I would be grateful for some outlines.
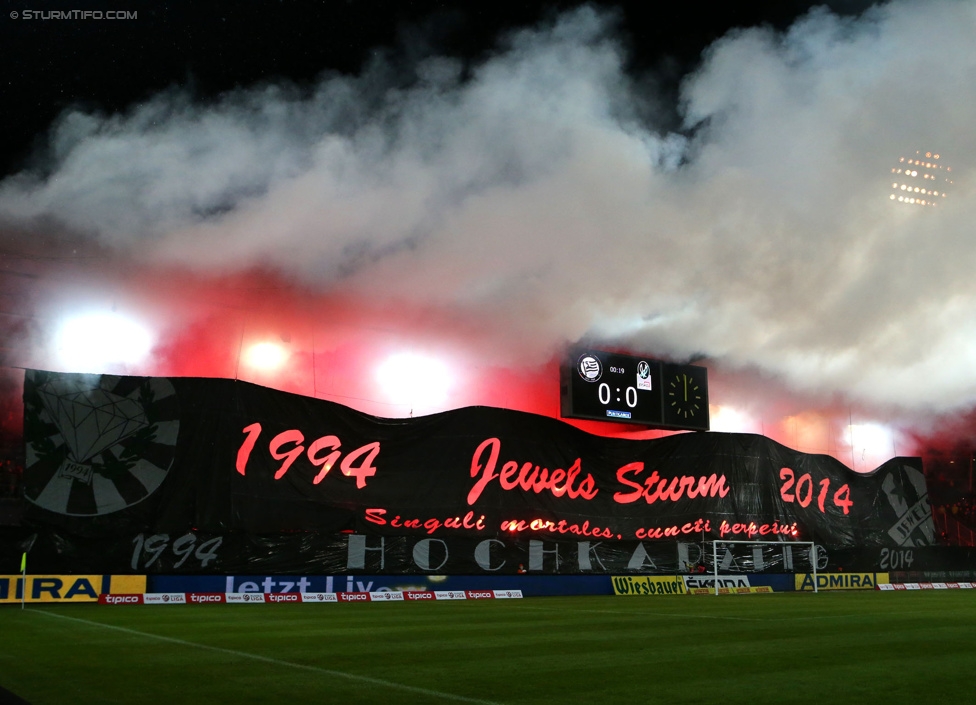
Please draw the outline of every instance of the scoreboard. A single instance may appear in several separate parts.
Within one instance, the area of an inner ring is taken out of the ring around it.
[[[563,417],[627,423],[677,430],[709,430],[707,368],[700,366],[664,362],[645,357],[626,355],[590,349],[578,349],[573,351],[561,370],[561,408]]]

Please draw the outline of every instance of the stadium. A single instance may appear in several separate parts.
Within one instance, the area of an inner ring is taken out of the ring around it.
[[[0,702],[271,702],[293,697],[329,702],[549,703],[598,701],[901,702],[967,698],[976,652],[969,625],[976,612],[975,377],[970,369],[972,144],[967,65],[976,18],[971,3],[891,4],[764,9],[706,19],[610,2],[490,12],[474,23],[467,9],[298,6],[320,41],[302,41],[287,10],[230,18],[206,4],[193,19],[175,9],[72,16],[12,13],[4,29],[22,52],[47,33],[67,43],[103,35],[130,52],[148,31],[172,37],[207,83],[194,94],[162,58],[136,93],[95,82],[75,85],[67,108],[38,90],[35,134],[31,150],[7,149],[1,186],[0,359]],[[178,38],[205,28],[242,63],[224,77],[216,54]],[[893,87],[908,72],[938,68],[906,105]],[[254,26],[266,28],[273,66],[248,62]],[[950,67],[917,37],[938,35],[960,60]],[[358,48],[332,54],[326,35]]]

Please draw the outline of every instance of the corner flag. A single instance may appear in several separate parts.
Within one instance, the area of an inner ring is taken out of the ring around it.
[[[26,570],[26,566],[27,554],[25,551],[22,555],[22,558],[20,572],[25,574]]]

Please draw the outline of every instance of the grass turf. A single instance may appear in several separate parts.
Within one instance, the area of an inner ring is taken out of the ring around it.
[[[438,603],[107,606],[73,604],[0,607],[0,685],[31,703],[259,703],[292,701],[310,703],[648,703],[879,703],[970,702],[976,681],[976,591],[930,591],[907,593],[838,593],[700,597],[584,597]]]

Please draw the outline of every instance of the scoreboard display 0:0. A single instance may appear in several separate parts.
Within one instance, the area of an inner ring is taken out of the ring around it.
[[[562,416],[567,417],[637,424],[662,428],[708,430],[707,370],[703,367],[665,363],[653,359],[588,349],[573,351],[562,370],[561,391]]]

